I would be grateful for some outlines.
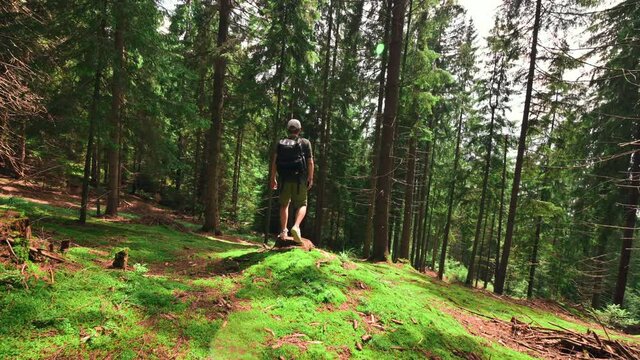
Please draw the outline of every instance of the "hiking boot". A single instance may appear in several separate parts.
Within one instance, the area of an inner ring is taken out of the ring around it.
[[[293,227],[291,230],[292,237],[293,237],[296,243],[301,244],[302,244],[301,236],[301,232],[299,227]]]

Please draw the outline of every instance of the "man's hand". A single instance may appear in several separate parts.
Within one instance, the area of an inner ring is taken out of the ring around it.
[[[310,190],[312,188],[313,184],[313,180],[312,178],[308,178],[307,183],[307,189]]]
[[[271,189],[276,190],[278,189],[278,183],[276,179],[274,178],[272,178],[270,182]]]

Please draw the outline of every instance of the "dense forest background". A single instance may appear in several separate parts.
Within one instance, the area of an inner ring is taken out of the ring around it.
[[[82,193],[81,222],[89,215],[117,216],[121,192],[136,194],[200,219],[204,230],[220,233],[229,228],[277,233],[275,195],[267,188],[272,144],[283,135],[287,120],[298,117],[314,147],[317,169],[303,234],[322,247],[351,252],[373,260],[409,261],[415,268],[513,296],[563,299],[600,308],[610,304],[623,305],[631,315],[640,318],[640,266],[633,243],[636,233],[640,164],[640,1],[506,0],[499,9],[489,38],[479,39],[466,10],[451,0],[284,0],[183,0],[171,12],[153,0],[11,0],[0,3],[0,169],[4,174]]]

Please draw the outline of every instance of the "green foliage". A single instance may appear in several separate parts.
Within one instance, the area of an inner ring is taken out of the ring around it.
[[[24,286],[24,277],[20,271],[14,268],[6,267],[6,269],[4,265],[0,264],[0,289],[5,289],[20,288]]]
[[[29,260],[29,248],[30,244],[28,239],[20,237],[14,238],[13,250],[17,258],[17,262],[21,265]]]
[[[133,269],[136,274],[142,275],[146,274],[149,270],[147,266],[144,264],[136,263],[133,265]]]
[[[584,326],[542,311],[482,294],[455,284],[444,284],[414,271],[407,265],[374,264],[353,260],[348,250],[337,256],[323,251],[260,252],[257,248],[175,231],[161,226],[148,226],[91,219],[85,227],[75,227],[65,222],[67,210],[14,200],[26,214],[47,210],[49,217],[38,224],[57,236],[71,237],[81,246],[71,248],[66,256],[75,266],[56,270],[56,283],[49,284],[42,280],[31,282],[28,289],[6,287],[0,301],[0,356],[4,358],[40,358],[55,354],[69,356],[88,353],[133,357],[142,352],[161,357],[171,355],[178,338],[185,340],[180,350],[186,357],[222,359],[296,357],[301,359],[336,358],[345,348],[358,358],[422,358],[425,350],[444,359],[455,359],[452,349],[474,353],[487,358],[529,359],[529,357],[472,335],[442,308],[451,306],[471,310],[507,321],[513,316],[529,318],[542,326],[560,326],[578,331],[587,331]],[[185,274],[173,266],[196,259],[203,261],[237,263],[236,273],[225,276],[208,273]],[[126,243],[134,262],[133,271],[124,272],[106,269],[102,264],[110,259],[109,252],[117,238]],[[354,345],[366,331],[364,327],[353,328],[353,320],[362,321],[360,313],[371,314],[389,331],[376,333],[361,353]],[[295,334],[308,345],[304,351],[290,344],[274,347],[277,340]],[[231,311],[218,314],[221,299],[234,302]],[[462,272],[463,266],[451,260],[447,273]],[[409,351],[394,350],[394,346],[413,350]],[[137,340],[143,336],[147,339],[143,345]],[[197,249],[196,257],[189,249]]]
[[[458,261],[452,259],[448,259],[445,264],[445,274],[449,282],[460,283],[464,283],[467,275],[468,269]]]
[[[601,322],[607,326],[615,328],[623,329],[629,326],[634,325],[640,323],[637,318],[633,318],[632,314],[630,312],[616,304],[608,304],[605,308],[592,310],[593,315]]]

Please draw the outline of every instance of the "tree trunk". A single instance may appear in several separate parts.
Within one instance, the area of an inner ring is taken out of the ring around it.
[[[378,183],[376,196],[374,220],[375,229],[372,255],[371,259],[375,261],[385,261],[390,253],[387,245],[389,204],[391,185],[392,160],[391,154],[395,137],[394,133],[399,95],[399,86],[400,64],[402,49],[403,22],[405,13],[405,0],[392,0],[392,15],[391,38],[389,50],[389,62],[387,68],[388,77],[386,85],[385,98],[385,104],[379,161],[377,172]]]
[[[535,272],[537,264],[538,258],[538,251],[541,232],[542,221],[542,217],[538,216],[536,220],[536,228],[535,232],[534,243],[530,260],[530,265],[527,292],[527,298],[531,299],[533,295],[534,282]]]
[[[491,93],[489,99],[491,111],[491,118],[489,128],[489,136],[487,141],[485,162],[481,195],[478,217],[476,223],[475,233],[468,273],[465,282],[466,286],[470,286],[475,272],[475,261],[482,222],[485,210],[485,203],[488,186],[489,177],[491,165],[491,160],[493,145],[494,126],[497,103],[492,103],[493,97],[494,99],[493,89],[490,89]],[[496,96],[498,100],[500,96],[500,88],[501,82],[498,82],[498,92]],[[496,70],[494,66],[494,74]]]
[[[496,240],[495,268],[494,281],[497,279],[498,275],[500,260],[500,254],[502,230],[503,219],[504,209],[504,197],[506,185],[507,154],[508,150],[508,136],[506,133],[504,136],[503,165],[501,181],[501,187],[500,204],[498,218],[498,230]]]
[[[121,119],[124,101],[125,83],[125,78],[126,74],[125,65],[124,35],[126,24],[126,12],[124,8],[125,4],[125,0],[118,0],[114,3],[115,29],[114,41],[115,47],[115,59],[113,68],[112,91],[112,99],[111,110],[109,118],[110,128],[110,142],[107,153],[108,169],[108,189],[106,209],[105,213],[107,216],[114,217],[118,215],[120,184],[120,158],[121,136]]]
[[[329,5],[328,14],[328,23],[326,40],[325,44],[324,65],[322,77],[323,85],[320,131],[319,158],[317,184],[317,194],[315,214],[313,234],[314,239],[317,244],[323,244],[322,231],[324,219],[326,194],[326,185],[328,173],[328,153],[329,151],[328,140],[330,133],[330,124],[331,110],[330,106],[332,94],[329,90],[330,76],[332,73],[332,63],[335,63],[335,51],[332,59],[331,48],[331,42],[333,31],[335,2],[331,0]]]
[[[605,225],[600,231],[596,253],[594,260],[596,265],[597,273],[595,274],[593,288],[593,293],[591,301],[591,307],[598,310],[602,304],[602,297],[604,285],[603,286],[604,278],[608,272],[606,265],[606,249],[608,237],[611,230],[611,228]],[[611,217],[614,212],[609,212],[606,216],[604,224],[607,225],[611,225]]]
[[[536,269],[538,261],[539,244],[541,237],[541,229],[543,224],[543,220],[542,216],[538,216],[536,220],[536,227],[533,247],[530,262],[529,278],[527,292],[527,298],[531,299],[533,295],[534,282]],[[552,137],[555,124],[556,114],[554,110],[552,117],[549,134],[547,139],[546,148],[551,151]],[[542,168],[543,175],[542,184],[543,187],[547,185],[549,173],[547,167],[548,159],[546,156]],[[547,191],[544,188],[540,190],[540,201],[547,201],[548,199]],[[555,100],[557,103],[559,95],[556,90],[555,96]]]
[[[421,200],[422,199],[425,186],[424,185],[426,181],[421,178],[424,171],[423,166],[422,159],[416,158],[416,174],[414,184],[414,205],[415,209],[412,212],[412,231],[411,236],[412,238],[409,259],[409,263],[415,267],[421,249],[420,236],[422,230],[420,212],[423,208],[423,204]]]
[[[475,273],[475,282],[474,286],[477,287],[478,285],[480,264],[482,259],[482,256],[484,248],[485,241],[487,228],[488,224],[488,218],[489,214],[490,213],[486,212],[484,221],[483,225],[483,229],[482,236],[479,248],[478,257],[478,269]],[[472,257],[471,261],[473,262],[474,260]]]
[[[242,148],[244,136],[245,126],[241,125],[238,129],[236,136],[236,146],[234,160],[233,186],[232,189],[232,217],[231,215],[233,221],[238,221],[238,207],[239,189],[240,175],[242,156]]]
[[[428,147],[428,155],[430,155],[430,159],[428,167],[425,171],[426,176],[428,170],[428,177],[426,193],[424,202],[425,202],[423,215],[425,218],[422,227],[423,227],[421,244],[423,243],[421,252],[422,254],[418,267],[421,272],[426,269],[426,255],[428,251],[431,237],[431,227],[433,215],[432,203],[431,199],[431,195],[433,187],[432,183],[433,177],[433,169],[435,161],[435,156],[436,154],[435,149],[436,139],[434,138],[432,145]]]
[[[203,231],[212,231],[217,234],[221,234],[220,223],[220,206],[218,186],[221,182],[221,163],[223,120],[223,113],[226,69],[227,62],[224,54],[218,54],[215,60],[214,65],[213,93],[211,111],[211,124],[209,140],[210,144],[209,150],[210,154],[207,166],[207,200],[205,206],[205,215]],[[232,4],[230,0],[219,0],[219,18],[217,40],[216,44],[219,51],[222,51],[227,41],[229,29],[229,18]]]
[[[428,196],[430,188],[429,182],[431,178],[430,173],[430,162],[432,141],[428,141],[425,148],[425,153],[422,168],[422,173],[416,184],[420,184],[420,190],[417,195],[420,202],[420,206],[415,216],[414,223],[414,227],[416,230],[414,233],[414,241],[415,245],[413,262],[414,268],[418,269],[422,257],[422,253],[427,248],[424,243],[426,238],[425,234],[428,200]],[[429,123],[429,128],[432,129],[432,120]]]
[[[20,149],[19,170],[18,176],[20,178],[24,178],[27,170],[26,157],[26,120],[24,117],[21,121]]]
[[[627,189],[627,200],[625,206],[625,221],[623,230],[622,245],[616,285],[614,292],[613,300],[614,304],[623,305],[628,276],[630,265],[630,260],[635,230],[637,216],[638,202],[640,198],[640,150],[635,150],[631,156]],[[636,124],[636,135],[634,141],[640,140],[640,124]],[[635,142],[632,146],[638,146]]]
[[[496,215],[495,206],[493,212],[492,217],[491,226],[487,243],[487,253],[485,270],[483,276],[484,283],[483,284],[483,288],[486,289],[488,281],[489,281],[490,273],[489,268],[490,270],[491,254],[491,242],[493,238],[493,236],[495,225]]]
[[[463,114],[462,115],[462,108],[460,111],[457,128],[457,136],[454,160],[454,165],[452,173],[452,177],[450,185],[447,215],[439,263],[438,273],[438,277],[441,281],[443,278],[449,234],[450,234],[451,220],[453,208],[453,202],[456,184],[457,172],[460,154],[461,135]]]
[[[385,45],[381,58],[378,91],[375,128],[374,133],[374,142],[372,150],[372,165],[370,179],[370,187],[369,202],[363,249],[363,254],[364,258],[369,258],[371,254],[371,246],[373,235],[373,223],[375,208],[375,202],[377,191],[377,173],[380,149],[381,127],[383,112],[383,104],[385,91],[386,77],[387,49]],[[388,43],[388,38],[390,30],[389,0],[386,0],[383,6],[382,16],[385,20],[385,30],[383,38],[384,44]]]
[[[102,74],[101,68],[95,71],[93,95],[92,100],[88,114],[89,120],[89,129],[86,152],[83,176],[80,212],[79,219],[79,224],[85,224],[87,215],[87,210],[89,198],[89,192],[92,158],[94,152],[94,140],[97,117],[97,107],[100,96],[100,85]]]
[[[275,155],[275,146],[273,146],[277,141],[279,122],[280,124],[280,115],[282,103],[282,90],[284,79],[284,71],[286,51],[286,43],[287,39],[284,35],[281,40],[279,58],[276,69],[276,76],[278,76],[278,86],[276,90],[276,111],[273,119],[271,144],[269,146],[269,159],[273,159]],[[268,195],[264,236],[264,244],[267,244],[268,240],[268,234],[270,233],[274,190],[268,184]],[[287,25],[287,10],[285,4],[282,3],[281,24],[284,29]],[[271,176],[272,178],[271,166],[269,166],[269,172],[267,181],[270,182]]]
[[[416,137],[412,135],[409,143],[408,166],[405,182],[405,197],[402,233],[398,257],[404,259],[409,259],[409,250],[411,241],[413,202],[415,176],[416,160],[417,153],[416,144]]]
[[[86,221],[89,196],[89,187],[91,183],[91,178],[93,178],[93,184],[96,188],[99,183],[99,166],[97,146],[94,146],[95,135],[97,126],[97,109],[100,96],[100,85],[102,77],[102,68],[99,62],[101,56],[100,47],[97,45],[95,53],[96,69],[94,79],[93,96],[88,115],[89,125],[89,129],[85,159],[82,187],[81,204],[80,208],[79,223],[83,225]],[[106,35],[106,1],[102,1],[102,18],[97,33],[97,42],[101,41]],[[97,206],[99,216],[99,200],[97,200]]]
[[[510,201],[506,229],[504,246],[499,269],[497,273],[494,292],[498,294],[503,294],[508,264],[515,226],[518,196],[526,146],[526,141],[528,129],[529,115],[532,99],[533,83],[535,75],[535,69],[537,54],[538,35],[541,21],[541,4],[542,0],[536,0],[535,18],[531,46],[530,63],[527,81],[526,93],[521,130],[518,146]]]
[[[193,179],[193,193],[191,201],[192,211],[192,215],[195,216],[198,205],[199,196],[201,167],[202,149],[202,139],[203,135],[201,130],[198,130],[195,135],[194,156]]]

